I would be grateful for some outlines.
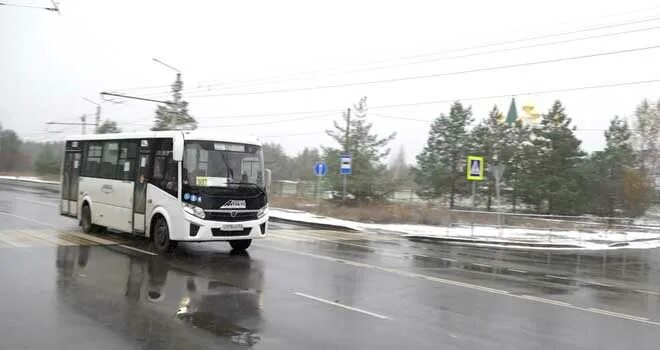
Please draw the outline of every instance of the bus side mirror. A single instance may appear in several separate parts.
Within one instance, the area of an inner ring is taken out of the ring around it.
[[[174,136],[173,141],[173,160],[178,162],[183,160],[184,142],[183,135],[178,133]]]
[[[271,182],[271,170],[269,169],[265,169],[264,174],[265,172],[265,185],[267,192],[270,188]]]

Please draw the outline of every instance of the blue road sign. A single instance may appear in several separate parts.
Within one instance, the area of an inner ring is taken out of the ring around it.
[[[327,167],[326,163],[322,162],[317,162],[314,167],[314,172],[316,176],[325,176],[327,173]]]
[[[350,155],[342,155],[340,159],[340,174],[343,175],[348,175],[352,174],[352,160]]]

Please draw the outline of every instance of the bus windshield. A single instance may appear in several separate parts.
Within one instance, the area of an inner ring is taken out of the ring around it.
[[[183,183],[187,185],[201,187],[227,187],[233,184],[256,185],[263,188],[263,157],[261,147],[256,145],[241,144],[216,141],[185,141],[182,175]]]

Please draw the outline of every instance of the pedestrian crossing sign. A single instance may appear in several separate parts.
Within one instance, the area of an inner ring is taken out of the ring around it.
[[[468,156],[467,161],[467,180],[474,181],[484,181],[484,158],[479,156]]]

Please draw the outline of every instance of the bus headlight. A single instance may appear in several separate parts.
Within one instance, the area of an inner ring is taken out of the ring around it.
[[[199,207],[185,203],[184,203],[183,207],[184,211],[190,214],[200,218],[203,219],[205,218],[205,213],[203,209]]]
[[[257,218],[259,218],[263,217],[266,213],[268,209],[268,207],[267,205],[257,211]]]

